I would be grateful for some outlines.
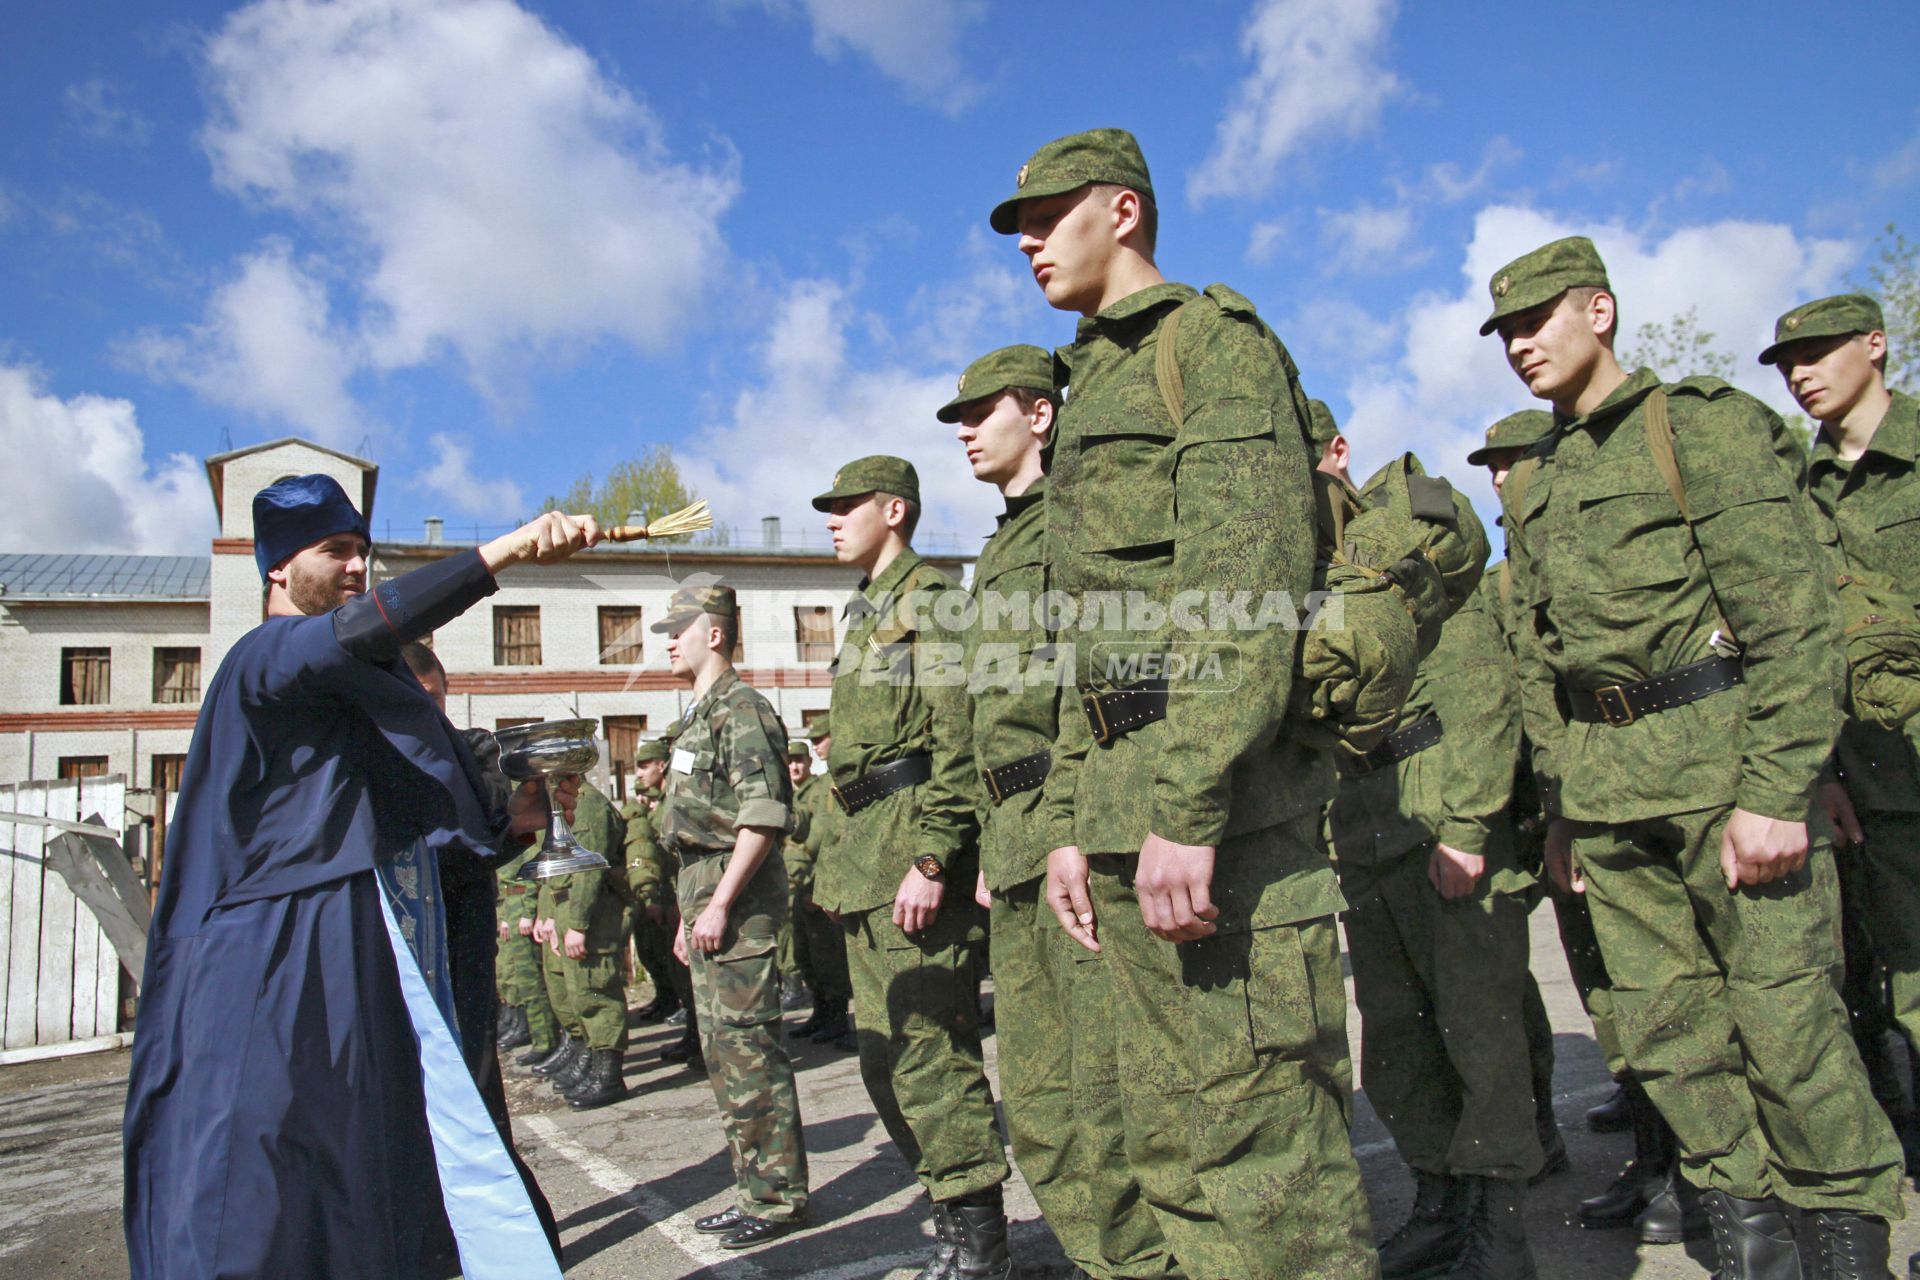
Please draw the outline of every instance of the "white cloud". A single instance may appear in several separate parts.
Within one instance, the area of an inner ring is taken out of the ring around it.
[[[191,456],[177,452],[150,464],[131,401],[86,394],[64,400],[46,391],[36,370],[16,365],[0,365],[0,449],[7,457],[32,461],[0,470],[0,549],[13,552],[204,554],[216,527],[203,467]]]
[[[509,0],[258,0],[230,17],[205,48],[205,75],[213,113],[202,138],[220,184],[301,219],[330,244],[360,306],[349,318],[362,362],[382,370],[412,366],[455,352],[478,384],[551,351],[610,337],[649,352],[677,345],[728,265],[719,220],[740,191],[737,157],[728,149],[703,165],[674,158],[655,114],[607,77],[587,54]]]
[[[1403,91],[1402,80],[1378,61],[1397,8],[1397,0],[1260,0],[1242,34],[1242,49],[1256,63],[1253,71],[1242,81],[1216,133],[1214,148],[1189,180],[1190,200],[1260,194],[1272,184],[1282,161],[1321,136],[1355,136],[1374,125],[1386,102]]]
[[[1431,250],[1409,248],[1417,226],[1411,209],[1405,206],[1383,208],[1363,203],[1348,211],[1321,211],[1321,238],[1329,253],[1323,265],[1325,273],[1381,274],[1418,263],[1430,256]]]
[[[832,59],[846,48],[871,61],[881,73],[898,83],[912,98],[955,115],[978,96],[978,89],[968,83],[958,49],[963,30],[983,18],[986,6],[978,0],[766,0],[767,8],[776,13],[791,12],[796,3],[811,24],[815,52]]]
[[[445,433],[436,433],[428,440],[435,460],[413,481],[414,485],[445,498],[459,512],[470,515],[485,515],[496,521],[514,519],[529,510],[522,487],[508,479],[484,479],[474,473],[472,466],[473,450]]]
[[[1486,186],[1497,169],[1517,163],[1523,156],[1521,149],[1505,136],[1496,135],[1486,143],[1476,167],[1470,173],[1451,161],[1432,164],[1426,168],[1418,181],[1411,183],[1396,181],[1392,183],[1402,203],[1437,202],[1452,205],[1479,193]]]
[[[1496,337],[1479,337],[1478,328],[1491,307],[1486,283],[1497,269],[1520,254],[1556,238],[1579,233],[1594,239],[1619,297],[1623,335],[1696,307],[1701,329],[1715,334],[1715,345],[1734,356],[1739,384],[1785,412],[1794,408],[1778,377],[1753,359],[1769,340],[1776,315],[1799,301],[1835,289],[1858,250],[1846,242],[1801,237],[1785,225],[1731,220],[1685,227],[1655,239],[1617,222],[1595,223],[1520,207],[1495,205],[1480,210],[1461,268],[1462,284],[1457,294],[1429,293],[1416,297],[1397,315],[1396,328],[1405,337],[1395,358],[1348,373],[1349,424],[1360,470],[1364,472],[1401,450],[1416,450],[1428,467],[1470,485],[1486,520],[1496,514],[1489,489],[1470,473],[1463,460],[1493,420],[1522,408],[1539,407],[1507,366]],[[1661,375],[1672,380],[1694,371],[1663,368]]]
[[[347,385],[358,360],[358,342],[332,324],[326,287],[294,261],[288,243],[270,241],[240,261],[238,275],[218,287],[208,301],[204,320],[178,335],[146,330],[121,344],[122,357],[156,378],[186,385],[211,402],[266,419],[284,421],[322,441],[338,445],[350,444],[365,428]]]
[[[1288,239],[1290,232],[1286,219],[1273,219],[1256,223],[1250,231],[1246,255],[1249,261],[1256,265],[1268,265],[1277,255],[1280,248]]]
[[[83,133],[99,141],[136,147],[144,146],[152,136],[152,123],[137,109],[122,104],[120,90],[102,79],[94,78],[67,87],[62,96],[63,106],[70,121]]]
[[[799,530],[824,541],[822,516],[809,507],[811,497],[829,487],[835,468],[854,458],[881,452],[905,457],[917,466],[925,509],[920,528],[928,533],[960,533],[966,550],[978,550],[972,538],[990,533],[1001,502],[992,488],[973,479],[950,429],[933,416],[953,393],[954,369],[926,372],[870,359],[850,350],[849,333],[861,329],[865,320],[841,284],[815,279],[791,284],[779,304],[760,350],[756,375],[727,408],[724,419],[675,444],[676,458],[691,489],[710,500],[721,524],[749,526],[766,514],[781,516],[788,531]]]

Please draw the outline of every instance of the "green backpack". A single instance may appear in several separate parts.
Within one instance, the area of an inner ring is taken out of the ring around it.
[[[1364,754],[1395,729],[1420,663],[1438,641],[1441,624],[1466,601],[1478,584],[1491,548],[1470,503],[1441,478],[1428,477],[1413,454],[1403,454],[1382,468],[1357,492],[1319,470],[1313,472],[1316,525],[1316,560],[1312,589],[1327,596],[1299,647],[1288,715],[1295,736],[1327,750]],[[1155,360],[1157,385],[1176,428],[1184,419],[1184,384],[1176,358],[1180,320],[1198,297],[1174,310],[1161,325]],[[1224,308],[1254,316],[1251,304],[1227,287],[1215,284],[1202,294]]]

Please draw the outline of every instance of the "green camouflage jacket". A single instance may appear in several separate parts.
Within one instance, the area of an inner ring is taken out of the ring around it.
[[[676,739],[661,806],[654,813],[654,827],[660,841],[683,864],[693,856],[731,851],[740,827],[766,827],[783,834],[788,824],[792,789],[785,766],[786,730],[769,701],[728,668],[690,710]]]
[[[537,887],[530,882],[518,879],[518,872],[535,856],[538,846],[537,842],[497,866],[496,874],[498,883],[496,902],[497,919],[517,926],[519,917],[533,918],[537,901]]]
[[[1437,646],[1420,666],[1397,730],[1437,715],[1444,735],[1434,746],[1374,773],[1343,780],[1329,819],[1337,858],[1344,864],[1383,862],[1437,841],[1459,850],[1487,857],[1487,882],[1492,892],[1524,891],[1534,880],[1517,866],[1509,811],[1521,738],[1519,697],[1512,661],[1499,625],[1498,575],[1488,572],[1471,598],[1443,625]]]
[[[995,806],[980,771],[998,768],[1042,750],[1051,751],[1063,712],[1080,715],[1078,701],[1067,696],[1072,671],[1063,669],[1051,634],[1042,628],[1039,602],[1048,585],[1045,557],[1045,478],[1021,495],[1008,499],[996,533],[987,541],[976,564],[973,593],[978,611],[966,638],[966,664],[981,829],[980,856],[989,889],[1001,891],[1043,874],[1049,849],[1073,843],[1070,825],[1051,833],[1041,830],[1037,815],[1042,792],[1038,789],[1017,793]]]
[[[832,698],[833,734],[828,766],[835,785],[846,786],[879,766],[919,753],[931,754],[933,774],[927,781],[889,795],[835,825],[834,839],[815,865],[815,898],[823,907],[845,913],[890,904],[916,858],[932,853],[945,865],[949,885],[970,885],[975,875],[976,786],[958,633],[938,629],[939,595],[959,588],[909,548],[857,592],[847,607],[848,626],[836,663]]]
[[[1667,386],[1676,460],[1693,519],[1689,528],[1660,473],[1645,434],[1645,399],[1660,384],[1654,372],[1641,368],[1587,416],[1561,424],[1555,437],[1533,451],[1539,467],[1522,488],[1509,479],[1502,497],[1511,556],[1516,648],[1525,722],[1546,810],[1580,820],[1621,823],[1731,804],[1780,820],[1804,821],[1815,783],[1840,727],[1844,669],[1827,558],[1792,460],[1777,451],[1786,437],[1771,409],[1714,379],[1693,379]],[[1715,655],[1709,640],[1724,625],[1742,645],[1745,684],[1617,727],[1570,718],[1566,694],[1642,680]]]
[[[1305,430],[1308,411],[1293,362],[1250,306],[1230,293],[1188,311],[1179,340],[1186,420],[1173,423],[1155,380],[1156,333],[1167,314],[1196,294],[1189,286],[1169,283],[1147,288],[1080,322],[1075,343],[1057,354],[1070,372],[1072,390],[1059,418],[1047,505],[1050,585],[1080,604],[1072,633],[1078,687],[1108,689],[1146,674],[1131,658],[1166,651],[1194,658],[1193,676],[1173,679],[1167,717],[1095,749],[1085,714],[1062,714],[1053,769],[1043,791],[1041,824],[1051,842],[1066,828],[1088,853],[1136,853],[1149,831],[1176,842],[1217,846],[1227,838],[1267,831],[1321,809],[1334,792],[1330,759],[1282,734],[1300,633],[1267,615],[1269,605],[1304,612],[1315,558],[1315,527]],[[1248,867],[1285,890],[1263,901],[1259,923],[1281,924],[1340,909],[1330,865],[1319,855],[1313,865]],[[1137,608],[1107,609],[1106,598],[1130,595]],[[1264,856],[1256,840],[1246,856]]]
[[[563,932],[576,930],[584,933],[587,950],[598,954],[617,951],[624,947],[631,926],[630,895],[622,853],[626,837],[625,822],[608,799],[590,784],[582,782],[572,830],[583,846],[608,857],[609,867],[604,871],[584,871],[552,878],[555,927]]]
[[[819,775],[809,775],[795,788],[793,798],[793,815],[786,844],[783,850],[790,891],[794,901],[802,900],[811,891],[819,830],[821,821],[819,802],[824,795],[831,802],[827,786]]]
[[[1905,590],[1909,603],[1920,599],[1920,490],[1915,465],[1920,459],[1920,400],[1896,391],[1864,454],[1852,463],[1842,460],[1824,430],[1816,436],[1809,466],[1809,492],[1826,521],[1828,534],[1847,566],[1859,568]],[[1915,754],[1920,725],[1912,722],[1902,731],[1890,731],[1850,719],[1842,729],[1837,748],[1838,770],[1856,806],[1877,810],[1920,811],[1920,757]]]

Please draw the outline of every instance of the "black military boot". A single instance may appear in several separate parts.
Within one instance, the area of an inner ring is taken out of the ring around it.
[[[1802,1240],[1812,1245],[1812,1280],[1891,1280],[1888,1265],[1890,1226],[1883,1218],[1840,1211],[1808,1211],[1802,1217]]]
[[[681,1004],[676,994],[670,989],[657,989],[653,999],[635,1011],[634,1017],[641,1025],[650,1025],[662,1022],[679,1010]]]
[[[916,1276],[914,1280],[952,1280],[959,1247],[959,1233],[949,1206],[934,1200],[931,1204],[931,1219],[935,1234],[935,1246],[928,1265]]]
[[[705,1072],[706,1066],[701,1050],[697,1025],[691,1017],[680,1041],[663,1050],[660,1055],[661,1061],[674,1065],[680,1065],[697,1072]]]
[[[781,986],[780,1006],[783,1011],[793,1011],[808,1002],[808,996],[804,987],[796,977],[789,975],[782,979]]]
[[[820,1044],[830,1043],[841,1035],[847,1028],[847,1001],[837,1000],[825,1002],[825,1008],[818,1023],[809,1037],[813,1043]]]
[[[529,1021],[524,1006],[503,1006],[503,1017],[505,1024],[497,1040],[498,1050],[503,1053],[531,1044],[531,1037]]]
[[[568,1031],[562,1029],[558,1043],[550,1053],[529,1065],[533,1074],[544,1077],[549,1077],[573,1061],[577,1043]]]
[[[623,1051],[617,1048],[592,1050],[590,1063],[579,1084],[565,1093],[569,1106],[576,1110],[592,1109],[623,1100],[628,1096],[623,1074]]]
[[[1526,1237],[1524,1215],[1524,1179],[1472,1178],[1472,1206],[1464,1251],[1451,1270],[1444,1273],[1449,1280],[1537,1280],[1538,1271]]]
[[[564,1096],[580,1084],[594,1060],[594,1052],[584,1039],[576,1038],[574,1042],[576,1047],[573,1059],[551,1075],[549,1081],[555,1091]]]
[[[1627,1093],[1627,1076],[1616,1077],[1616,1088],[1603,1102],[1587,1110],[1584,1117],[1589,1130],[1596,1133],[1624,1132],[1631,1127],[1632,1122]]]
[[[1704,1237],[1710,1229],[1699,1191],[1681,1175],[1676,1160],[1671,1166],[1659,1189],[1634,1221],[1639,1241],[1648,1244],[1673,1244]]]
[[[950,1275],[953,1280],[1011,1280],[1021,1274],[1011,1258],[1008,1243],[1008,1226],[1004,1210],[1001,1186],[995,1186],[949,1201],[948,1208],[957,1238],[957,1251]]]
[[[812,997],[810,1013],[806,1019],[796,1026],[788,1030],[786,1038],[798,1040],[810,1038],[819,1030],[828,1011],[830,1003],[816,991]]]
[[[1579,1225],[1589,1229],[1624,1229],[1632,1225],[1664,1187],[1667,1175],[1675,1160],[1675,1143],[1671,1131],[1637,1081],[1629,1080],[1623,1085],[1636,1144],[1633,1157],[1603,1193],[1582,1201],[1575,1212]]]
[[[1416,1197],[1407,1221],[1378,1248],[1382,1280],[1421,1280],[1442,1275],[1459,1259],[1468,1229],[1471,1206],[1470,1184],[1466,1178],[1415,1169]]]
[[[1909,1257],[1908,1266],[1908,1280],[1920,1280],[1920,1252],[1917,1252]]]
[[[1779,1203],[1773,1199],[1745,1200],[1715,1189],[1701,1192],[1701,1201],[1707,1213],[1716,1253],[1718,1280],[1803,1280],[1803,1271],[1790,1224]]]

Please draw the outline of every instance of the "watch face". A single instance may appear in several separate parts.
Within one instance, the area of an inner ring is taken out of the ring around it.
[[[915,860],[915,867],[925,878],[934,879],[943,874],[943,868],[937,857],[930,855],[923,855]]]

